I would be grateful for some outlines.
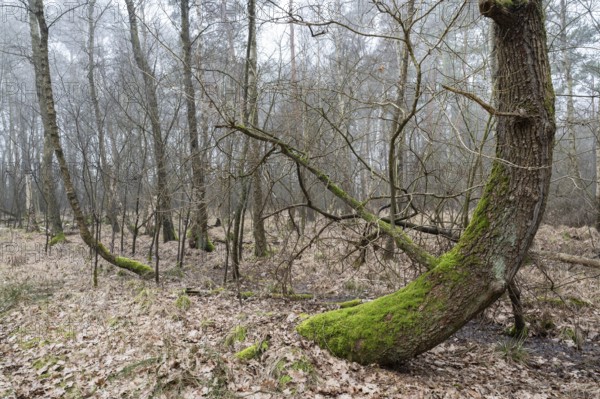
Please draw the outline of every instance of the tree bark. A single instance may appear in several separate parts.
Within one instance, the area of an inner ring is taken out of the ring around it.
[[[256,4],[255,0],[248,0],[248,31],[247,52],[245,70],[244,105],[244,124],[251,124],[257,127],[259,122],[258,107],[258,72],[256,30]],[[262,165],[259,142],[253,141],[250,143],[249,166],[253,170],[252,179],[252,206],[254,249],[254,255],[261,258],[267,254],[267,244],[263,215],[263,195],[261,173]]]
[[[32,177],[31,173],[25,173],[25,205],[27,217],[26,231],[30,232],[34,231],[39,232],[39,226],[36,217],[36,213],[33,196]]]
[[[45,128],[55,152],[68,199],[78,226],[81,238],[92,249],[96,250],[100,256],[112,264],[145,277],[152,276],[154,272],[150,267],[134,260],[113,255],[103,244],[95,239],[89,230],[74,187],[68,165],[60,141],[60,136],[54,102],[48,56],[48,38],[49,30],[44,15],[43,0],[31,0],[31,8],[39,33],[39,42],[32,41],[32,45],[38,47],[39,67],[35,69],[36,77],[40,82],[38,96],[43,97],[44,111],[46,115]]]
[[[192,78],[192,44],[190,36],[190,19],[189,15],[190,7],[189,0],[181,0],[180,8],[181,12],[181,35],[183,55],[183,72],[184,88],[186,101],[188,133],[189,137],[190,153],[192,172],[192,215],[190,241],[190,248],[199,248],[209,252],[213,250],[214,246],[210,241],[208,235],[208,219],[205,195],[205,177],[203,163],[203,155],[200,151],[198,137],[198,124],[196,114],[196,96]]]
[[[482,197],[467,229],[453,249],[436,260],[433,268],[399,291],[360,306],[324,313],[308,319],[298,326],[298,332],[339,356],[364,364],[376,363],[391,366],[400,364],[444,341],[476,315],[500,297],[523,263],[544,213],[550,181],[555,128],[554,115],[554,97],[547,54],[542,0],[508,2],[500,0],[479,0],[481,14],[494,20],[496,54],[498,63],[497,100],[498,111],[516,114],[498,116],[496,157]]]
[[[130,37],[135,61],[143,76],[144,88],[147,104],[153,139],[154,153],[156,161],[157,175],[157,188],[158,206],[157,210],[160,223],[162,224],[163,238],[164,242],[175,240],[176,235],[171,213],[171,197],[168,184],[166,151],[161,128],[159,111],[155,85],[156,79],[153,72],[148,64],[141,47],[137,24],[137,18],[134,5],[132,0],[125,0],[128,13],[130,29]]]
[[[41,173],[41,177],[44,194],[44,199],[46,207],[46,212],[48,220],[48,225],[51,237],[60,237],[63,233],[63,229],[56,193],[52,161],[53,157],[54,151],[50,136],[44,133],[44,140],[42,156]]]

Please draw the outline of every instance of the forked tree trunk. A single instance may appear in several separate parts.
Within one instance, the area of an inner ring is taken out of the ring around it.
[[[419,277],[400,291],[356,307],[328,312],[310,318],[297,327],[300,334],[315,341],[336,355],[364,364],[398,365],[444,341],[482,310],[498,299],[523,263],[543,215],[550,181],[554,132],[554,97],[547,54],[542,0],[508,2],[501,0],[479,0],[480,12],[494,21],[496,54],[498,65],[497,108],[504,116],[498,116],[496,159],[482,197],[470,223],[456,246],[438,259],[432,269]]]
[[[39,41],[32,40],[32,46],[37,46],[38,66],[35,70],[36,78],[40,83],[37,95],[44,98],[40,103],[45,105],[44,111],[46,118],[44,122],[45,128],[55,152],[68,199],[78,226],[81,238],[90,248],[95,249],[100,256],[112,264],[143,276],[151,276],[155,273],[150,267],[134,260],[114,255],[101,243],[94,238],[87,226],[84,215],[79,203],[64,154],[61,146],[53,95],[48,54],[48,36],[49,30],[44,15],[43,0],[31,0],[31,11],[35,17],[35,21],[39,32]]]

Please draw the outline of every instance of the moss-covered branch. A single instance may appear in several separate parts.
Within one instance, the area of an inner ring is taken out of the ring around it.
[[[371,212],[359,201],[350,195],[334,182],[327,174],[311,164],[303,153],[274,136],[266,133],[255,128],[251,128],[233,123],[227,126],[228,127],[239,131],[252,138],[271,143],[278,146],[283,154],[294,161],[312,174],[325,185],[326,189],[333,194],[356,212],[357,217],[375,225],[385,233],[393,237],[397,246],[413,260],[429,268],[435,267],[436,259],[423,248],[415,244],[405,232],[401,228],[393,227],[387,222],[378,217],[375,213]]]
[[[394,293],[360,305],[331,311],[308,318],[297,327],[297,331],[305,338],[316,341],[318,345],[331,351],[334,355],[363,364],[377,363],[388,366],[398,365],[435,346],[444,340],[465,322],[465,315],[476,313],[490,304],[504,291],[500,286],[482,293],[475,290],[461,290],[464,285],[475,284],[474,276],[468,273],[468,259],[452,250],[448,255],[444,256],[436,268],[420,276],[403,289]],[[448,317],[453,314],[461,316]]]

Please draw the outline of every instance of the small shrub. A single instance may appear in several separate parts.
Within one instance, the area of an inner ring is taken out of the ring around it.
[[[144,309],[148,309],[152,304],[154,300],[154,295],[152,291],[150,289],[146,288],[141,288],[138,293],[134,299],[135,302],[140,305],[140,307]]]
[[[508,339],[497,345],[496,350],[505,358],[516,363],[524,363],[526,364],[529,358],[530,352],[527,348],[524,347],[524,340],[520,339]]]
[[[48,244],[49,246],[53,246],[66,241],[65,233],[61,232],[60,233],[53,237],[51,239]]]
[[[227,335],[225,339],[224,344],[229,347],[233,346],[236,342],[241,342],[245,340],[247,336],[247,331],[246,327],[238,325],[239,326],[234,327],[231,332]]]
[[[581,350],[583,346],[585,340],[584,336],[581,331],[578,327],[573,328],[567,327],[562,330],[561,334],[561,338],[572,341],[575,346],[578,350]]]
[[[191,304],[191,300],[189,296],[183,292],[177,298],[175,302],[175,306],[179,309],[183,311],[187,311],[190,308]]]
[[[23,300],[28,296],[28,292],[31,288],[30,286],[24,283],[18,283],[14,284],[0,285],[0,314],[1,314],[13,308],[19,302]]]

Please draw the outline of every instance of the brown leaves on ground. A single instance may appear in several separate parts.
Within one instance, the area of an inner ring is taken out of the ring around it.
[[[504,333],[512,323],[509,301],[504,298],[445,343],[398,370],[365,367],[332,357],[327,351],[299,338],[294,328],[306,315],[336,307],[335,302],[359,297],[366,299],[397,289],[418,272],[400,262],[385,262],[380,254],[369,252],[366,264],[357,267],[334,231],[292,263],[286,262],[294,251],[276,247],[276,254],[267,260],[248,260],[242,265],[244,300],[240,307],[235,284],[222,287],[223,244],[212,254],[190,251],[183,271],[175,267],[176,242],[161,245],[162,283],[158,286],[103,264],[97,289],[91,287],[92,258],[74,235],[45,255],[42,237],[2,228],[0,238],[0,398],[343,398],[600,398],[600,294],[597,274],[582,267],[538,260],[538,264],[525,266],[519,276],[530,334],[524,343],[512,341]],[[536,242],[537,249],[594,256],[600,247],[600,237],[593,230],[543,227]],[[314,293],[313,300],[290,300],[272,295],[279,287],[282,270],[291,265],[295,291]],[[253,344],[263,342],[268,336],[268,349],[252,360],[240,361],[234,354]],[[140,253],[147,253],[148,240],[141,238]],[[244,333],[225,343],[227,337],[243,329]],[[189,296],[184,293],[189,286],[195,289]]]

